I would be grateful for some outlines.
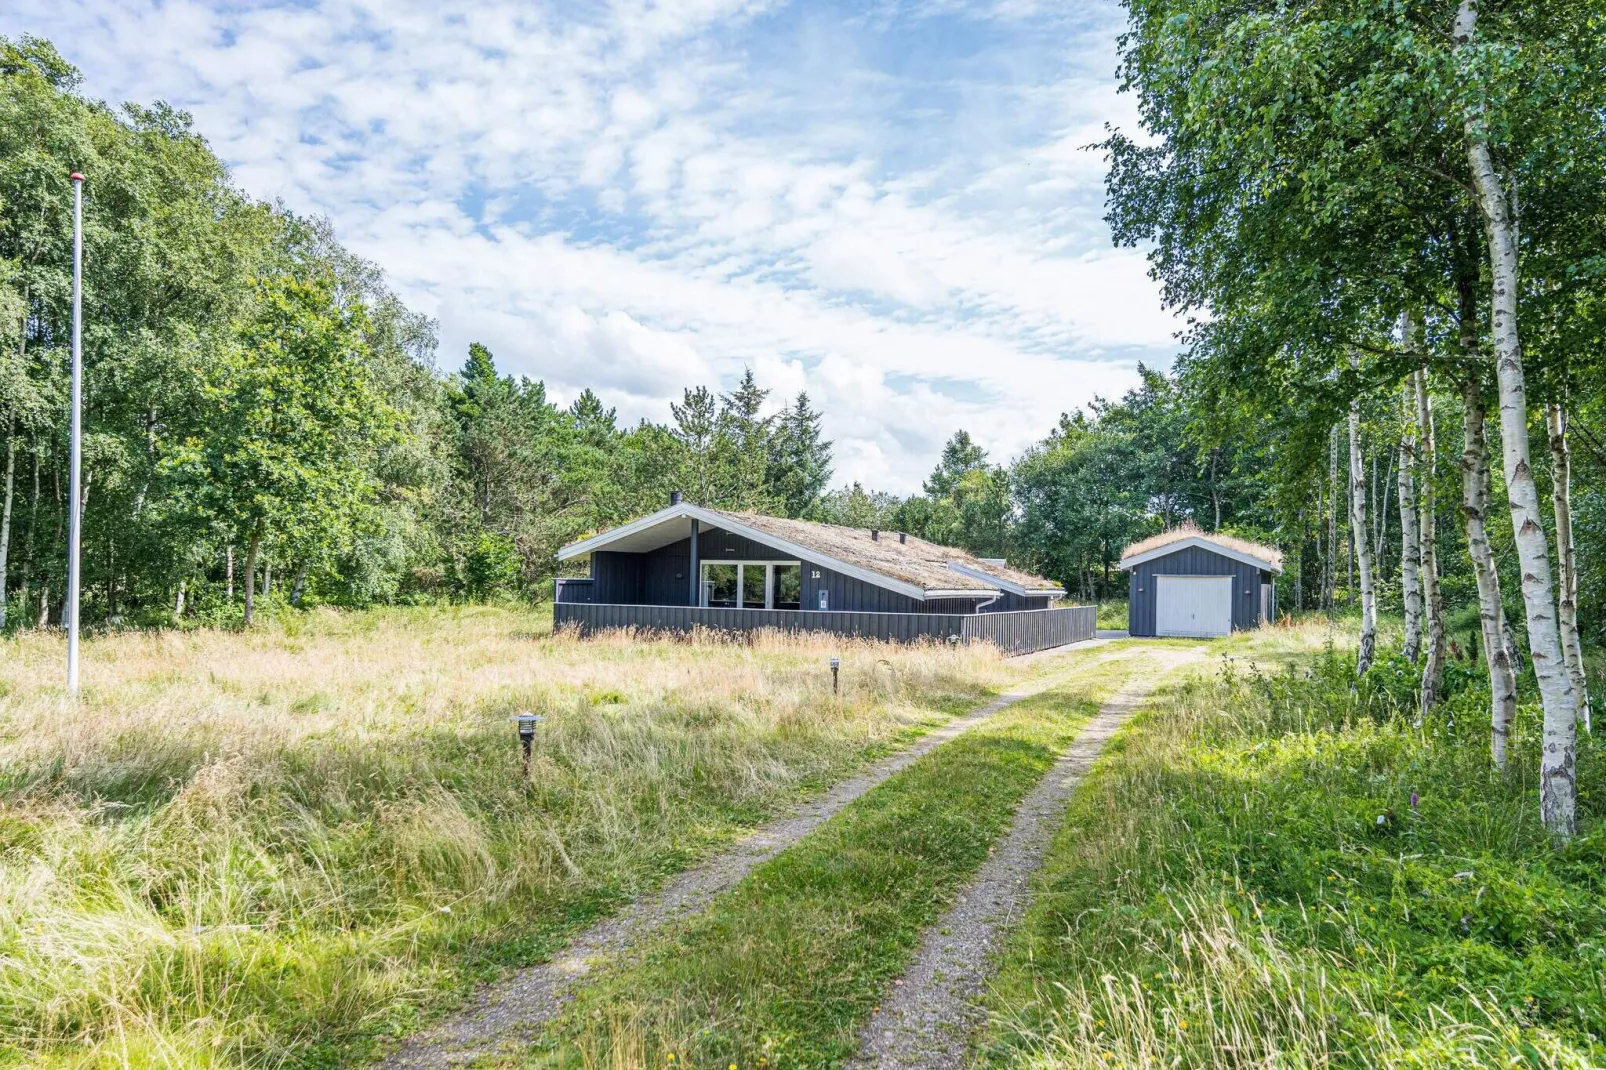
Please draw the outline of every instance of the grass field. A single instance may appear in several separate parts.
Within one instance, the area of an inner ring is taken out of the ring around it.
[[[84,694],[75,706],[62,695],[60,639],[33,635],[0,641],[0,1064],[56,1067],[317,1067],[355,1062],[377,1034],[400,1032],[501,966],[540,959],[578,925],[654,884],[749,826],[1031,671],[984,648],[893,648],[811,639],[740,644],[554,639],[543,613],[482,608],[293,616],[255,632],[125,633],[94,639],[84,649]],[[522,782],[510,714],[525,708],[545,713],[529,787]],[[826,658],[842,655],[842,696],[833,698]]]
[[[1553,842],[1539,824],[1536,783],[1538,710],[1523,706],[1516,768],[1503,777],[1488,765],[1486,692],[1473,665],[1452,665],[1448,705],[1421,724],[1415,713],[1413,668],[1388,656],[1357,690],[1352,652],[1326,649],[1327,628],[1314,624],[1235,638],[1225,646],[1237,656],[1220,674],[1196,681],[1142,719],[1079,795],[1036,883],[1034,905],[1008,947],[992,1003],[993,1025],[977,1059],[984,1065],[1034,1068],[1115,1067],[1594,1067],[1606,1062],[1606,799],[1600,748],[1586,740],[1579,757],[1585,834],[1565,847]]]

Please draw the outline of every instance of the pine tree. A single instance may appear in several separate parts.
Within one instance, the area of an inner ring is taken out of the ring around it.
[[[785,515],[792,517],[812,517],[817,510],[832,473],[832,445],[822,436],[822,414],[812,408],[806,392],[799,392],[793,403],[780,416],[772,444],[767,481],[771,495],[777,498]]]

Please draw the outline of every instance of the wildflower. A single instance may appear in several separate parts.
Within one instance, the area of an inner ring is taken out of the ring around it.
[[[1179,1019],[1178,1024],[1179,1029],[1184,1030],[1188,1029],[1189,1023],[1187,1019]]]

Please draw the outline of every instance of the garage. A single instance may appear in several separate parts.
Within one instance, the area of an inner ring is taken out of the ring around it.
[[[1156,636],[1205,638],[1229,635],[1232,628],[1232,576],[1171,576],[1161,575],[1156,578]]]
[[[1210,638],[1261,626],[1276,618],[1274,576],[1282,570],[1281,554],[1275,548],[1233,536],[1204,532],[1192,525],[1183,525],[1127,547],[1119,566],[1129,573],[1129,632],[1132,636]]]

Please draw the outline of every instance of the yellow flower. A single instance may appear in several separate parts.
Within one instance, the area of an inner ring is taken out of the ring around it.
[[[1186,1030],[1189,1025],[1188,1021],[1185,1019],[1180,1019],[1178,1022],[1179,1029]]]

